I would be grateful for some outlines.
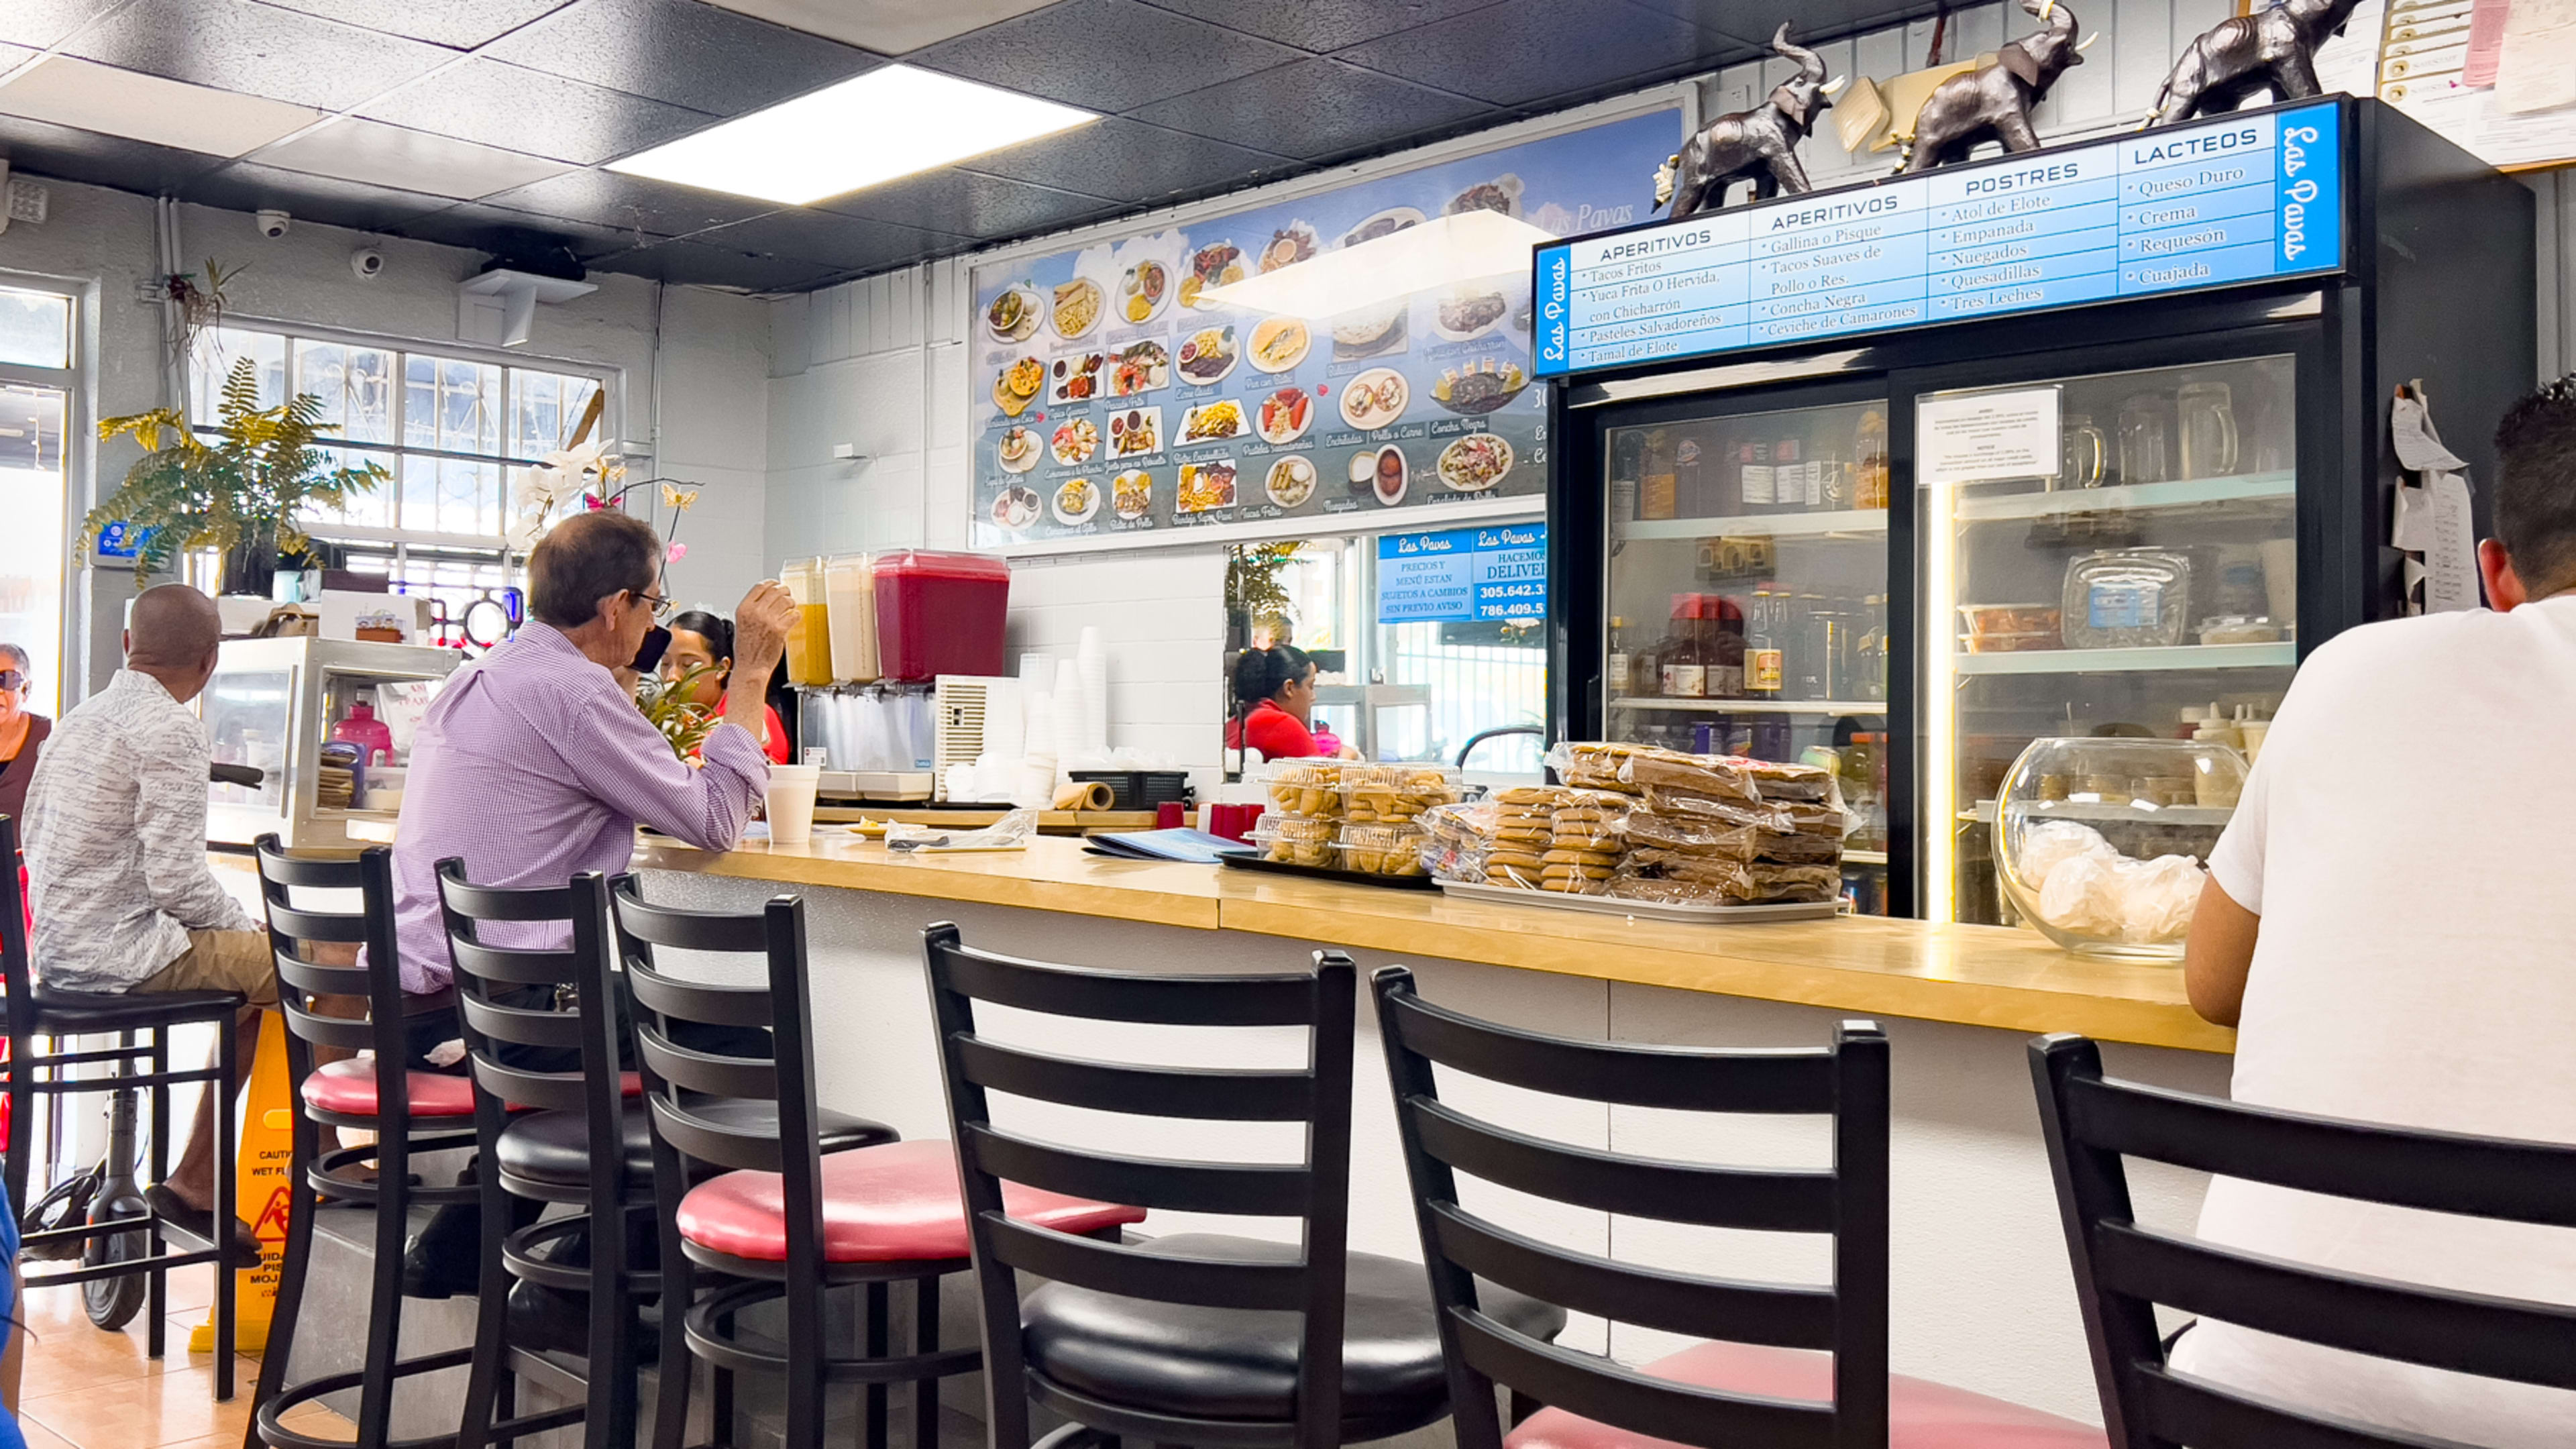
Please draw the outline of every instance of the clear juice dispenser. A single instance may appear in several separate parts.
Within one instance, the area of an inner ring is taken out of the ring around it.
[[[790,683],[801,686],[827,686],[833,683],[829,617],[823,561],[818,557],[791,561],[783,568],[781,581],[798,608],[798,617],[787,638],[786,663]]]
[[[823,563],[824,594],[829,613],[830,661],[834,679],[844,683],[870,683],[880,677],[874,577],[869,557],[863,553],[834,556]]]

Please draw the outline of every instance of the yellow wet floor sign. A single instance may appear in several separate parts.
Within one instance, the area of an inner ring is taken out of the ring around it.
[[[236,1213],[253,1224],[263,1247],[259,1266],[237,1270],[236,1311],[236,1348],[252,1355],[264,1350],[272,1318],[287,1230],[293,1113],[281,1016],[263,1012],[259,1048],[247,1094],[236,1165]],[[208,1321],[192,1330],[188,1348],[194,1354],[214,1351],[213,1311],[208,1309]]]

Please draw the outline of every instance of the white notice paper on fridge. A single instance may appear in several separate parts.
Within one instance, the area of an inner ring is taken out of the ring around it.
[[[2481,606],[2480,582],[2476,564],[2474,529],[2469,488],[2466,479],[2456,472],[2438,471],[2430,474],[2425,491],[2430,505],[2430,541],[2424,550],[2426,570],[2424,608],[2426,613],[2474,610]]]
[[[2053,387],[1928,398],[1918,402],[1917,427],[1918,476],[1925,485],[1935,487],[1991,480],[2049,478],[2060,472],[2060,389]]]

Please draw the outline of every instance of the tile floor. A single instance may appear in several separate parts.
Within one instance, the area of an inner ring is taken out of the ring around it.
[[[170,1274],[168,1352],[157,1364],[145,1354],[145,1325],[140,1316],[121,1333],[102,1332],[87,1320],[78,1288],[66,1287],[31,1291],[21,1314],[29,1332],[19,1409],[20,1424],[31,1449],[241,1449],[260,1366],[256,1356],[238,1359],[235,1398],[227,1404],[213,1400],[213,1357],[185,1351],[189,1332],[206,1318],[213,1294],[213,1269],[201,1265]],[[349,1422],[315,1404],[287,1420],[321,1438],[351,1438]]]

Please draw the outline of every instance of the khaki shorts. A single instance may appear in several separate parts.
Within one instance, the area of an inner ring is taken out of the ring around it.
[[[270,938],[266,931],[221,931],[189,930],[190,949],[167,966],[131,989],[135,992],[148,993],[206,990],[241,991],[252,1005],[272,1010],[279,1006],[279,990]]]

